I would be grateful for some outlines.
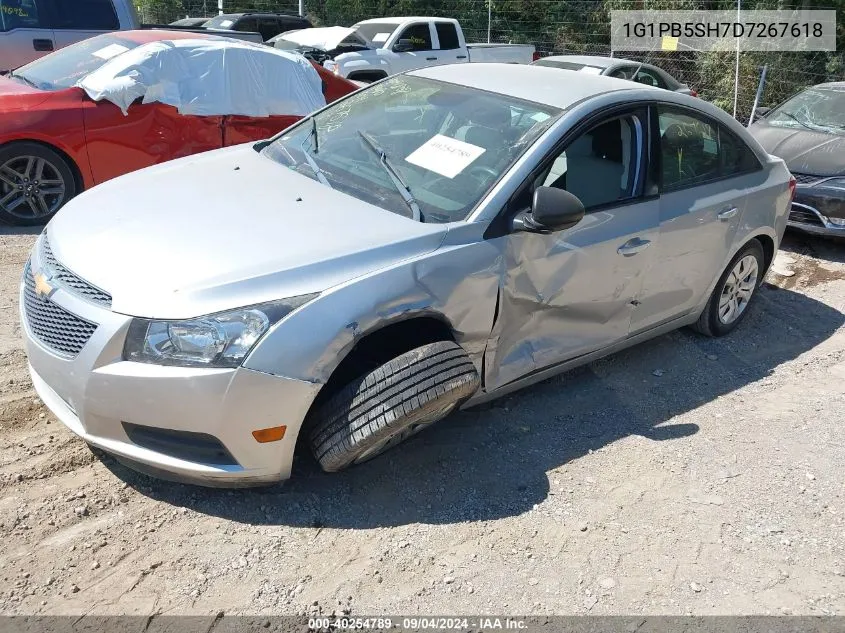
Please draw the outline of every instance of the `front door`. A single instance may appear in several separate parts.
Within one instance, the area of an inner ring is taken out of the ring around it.
[[[644,276],[650,268],[658,236],[659,202],[657,197],[644,198],[649,123],[644,109],[613,115],[594,124],[563,148],[548,157],[537,177],[516,196],[516,207],[528,207],[536,185],[564,188],[581,199],[587,211],[583,220],[573,228],[549,234],[518,232],[502,237],[505,269],[500,294],[498,312],[485,360],[485,387],[488,392],[529,374],[610,345],[627,337]]]
[[[180,115],[175,107],[158,103],[143,104],[133,103],[125,116],[117,106],[107,101],[94,102],[86,98],[83,113],[88,153],[94,181],[100,183],[123,174],[170,160],[223,147],[223,116],[190,116]]]
[[[396,41],[403,40],[409,40],[412,48],[408,51],[397,52],[389,59],[393,73],[399,73],[429,66],[436,64],[439,51],[433,50],[433,41],[430,22],[420,22],[406,27],[399,35]]]

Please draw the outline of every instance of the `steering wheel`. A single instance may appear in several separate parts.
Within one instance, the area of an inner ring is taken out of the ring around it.
[[[477,165],[470,168],[467,173],[471,176],[475,178],[480,181],[486,180],[485,176],[489,176],[496,180],[499,174],[493,169],[489,167],[481,165]]]

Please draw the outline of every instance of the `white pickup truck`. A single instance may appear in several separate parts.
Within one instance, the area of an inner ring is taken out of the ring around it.
[[[297,50],[323,64],[326,69],[353,81],[371,82],[393,74],[435,65],[475,62],[531,63],[535,58],[535,46],[524,44],[467,44],[460,24],[454,19],[428,17],[389,17],[362,21],[349,28],[341,27],[314,28],[284,33],[271,41],[278,48]]]

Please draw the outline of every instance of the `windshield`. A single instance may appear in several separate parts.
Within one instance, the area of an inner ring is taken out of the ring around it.
[[[541,66],[551,67],[583,72],[591,74],[601,74],[603,68],[582,63],[574,62],[570,62],[541,59],[533,63],[534,65]]]
[[[811,88],[800,93],[775,109],[765,117],[767,123],[776,127],[805,128],[837,134],[845,134],[845,89]]]
[[[204,28],[219,29],[228,29],[232,27],[235,21],[233,17],[226,15],[221,15],[210,19],[209,21],[204,24]]]
[[[138,47],[139,43],[123,38],[118,35],[107,34],[91,38],[69,46],[32,62],[15,71],[12,76],[21,78],[31,85],[43,90],[59,90],[72,87],[81,79],[97,69],[110,59],[129,50]]]
[[[398,26],[396,23],[362,23],[357,24],[352,27],[358,35],[360,35],[365,41],[382,46],[387,41]]]
[[[355,93],[284,133],[263,150],[264,155],[306,176],[389,211],[409,217],[416,216],[408,197],[418,206],[420,220],[425,222],[442,223],[463,220],[520,155],[545,131],[560,111],[555,108],[470,88],[412,76],[395,76],[377,85]]]

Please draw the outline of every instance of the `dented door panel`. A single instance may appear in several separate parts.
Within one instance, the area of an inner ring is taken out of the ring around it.
[[[175,107],[157,103],[144,104],[138,103],[130,105],[127,116],[115,105],[107,101],[94,102],[86,99],[84,110],[84,122],[88,154],[94,181],[98,184],[121,175],[170,160],[222,147],[223,136],[222,127],[223,117],[210,116],[206,117],[180,115]]]
[[[518,233],[503,237],[503,270],[498,311],[485,358],[485,390],[490,391],[531,373],[614,343],[627,337],[632,315],[645,276],[650,268],[658,235],[659,205],[656,199],[590,213],[573,229],[547,235]],[[624,255],[616,251],[632,239],[648,241],[650,245],[636,254]]]
[[[273,116],[261,118],[233,115],[225,116],[224,127],[224,145],[228,146],[268,139],[300,120],[300,116]]]

